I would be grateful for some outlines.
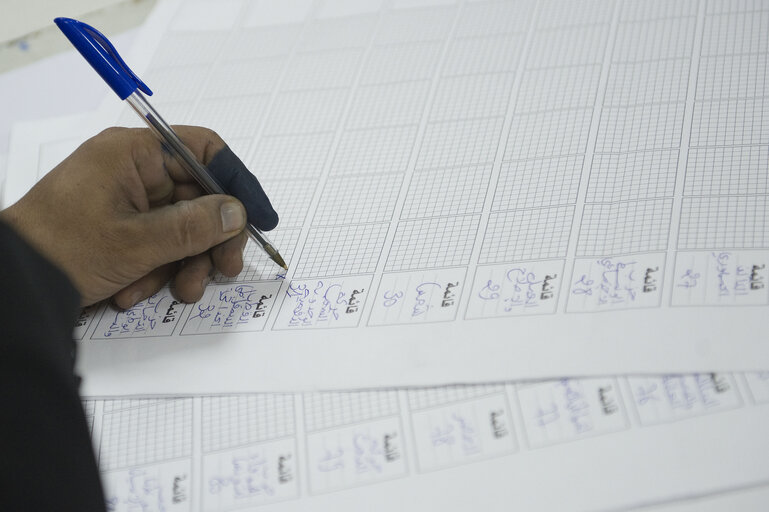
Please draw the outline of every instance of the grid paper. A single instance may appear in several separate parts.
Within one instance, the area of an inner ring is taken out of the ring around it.
[[[561,204],[575,204],[583,167],[584,156],[579,155],[548,159],[519,161],[503,163],[496,188],[492,207],[493,211],[538,207],[553,206]]]
[[[769,78],[766,71],[769,65],[766,53],[751,55],[737,55],[710,57],[705,57],[700,60],[696,94],[696,100],[711,100],[760,97],[769,95]]]
[[[585,25],[601,23],[608,23],[611,19],[613,8],[613,2],[610,0],[584,0],[580,2],[578,9],[568,9],[574,4],[567,0],[545,0],[540,3],[540,11],[537,17],[537,23],[536,27],[539,29],[547,28],[566,27],[576,25]]]
[[[584,66],[573,66],[528,70],[523,77],[517,99],[515,109],[516,113],[524,113],[541,111],[594,106],[601,70],[601,65],[588,65]]]
[[[478,215],[403,221],[399,222],[398,226],[385,269],[387,271],[396,271],[462,265],[466,265],[469,261],[480,219]]]
[[[601,64],[602,62],[609,31],[609,25],[591,25],[557,30],[543,30],[535,33],[527,62],[527,69],[533,69],[547,67],[559,67],[569,65]]]
[[[321,195],[322,199],[311,220],[313,226],[359,223],[386,222],[391,220],[397,198],[403,178],[402,174],[378,174],[370,176],[349,176],[329,178]]]
[[[695,147],[700,146],[734,145],[739,144],[769,144],[769,97],[765,98],[743,99],[724,101],[702,102],[695,102],[692,125],[690,145]]]
[[[507,1],[483,2],[471,3],[464,5],[453,35],[458,38],[488,36],[492,35],[525,32],[528,28],[534,3],[532,0],[511,2]]]
[[[677,171],[679,150],[673,150],[612,154],[598,154],[594,156],[586,198],[587,202],[605,202],[673,196]]]
[[[277,96],[265,128],[265,135],[297,134],[330,131],[335,130],[350,91],[346,88],[341,89],[333,89],[283,92]]]
[[[678,248],[682,250],[689,249],[737,248],[769,248],[769,196],[750,196],[746,197],[724,196],[721,197],[684,198],[682,205],[681,220],[679,231]]]
[[[103,400],[103,411],[106,413],[137,407],[144,407],[158,403],[165,402],[166,399],[124,399]]]
[[[769,10],[769,5],[763,0],[709,0],[707,3],[707,8],[706,12],[709,14],[717,14],[735,12]]]
[[[417,125],[393,127],[349,131],[343,132],[330,171],[331,175],[390,173],[400,173],[405,172],[414,144],[417,134]]]
[[[728,55],[766,52],[769,47],[769,12],[765,11],[728,14],[706,17],[704,30],[702,56],[721,55]]]
[[[580,231],[577,253],[580,256],[604,256],[640,252],[662,251],[667,248],[672,203],[672,199],[655,199],[643,201],[632,201],[617,203],[587,204],[584,209],[582,227]]]
[[[222,57],[226,60],[234,60],[239,61],[282,56],[289,54],[299,38],[302,29],[301,25],[284,25],[277,27],[244,28],[236,32],[227,40],[222,51]]]
[[[525,34],[509,34],[499,36],[463,39],[454,39],[449,45],[442,69],[442,76],[451,76],[490,73],[515,72],[525,40]]]
[[[690,149],[687,165],[684,195],[689,196],[729,194],[730,195],[769,194],[769,146],[740,146],[736,147]]]
[[[488,165],[447,169],[438,169],[417,172],[413,174],[401,213],[401,219],[450,215],[459,215],[477,213],[482,211],[492,166]]]
[[[362,85],[366,85],[415,80],[427,80],[432,77],[437,66],[442,48],[442,42],[427,42],[418,44],[374,47],[371,51],[363,68],[360,80]]]
[[[480,263],[497,263],[537,259],[565,257],[574,210],[573,206],[552,207],[496,213],[490,215],[481,252]]]
[[[502,384],[480,384],[478,385],[457,385],[429,388],[417,388],[407,390],[409,405],[410,409],[416,411],[463,401],[492,394],[505,392],[505,386]]]
[[[262,136],[255,145],[255,151],[249,163],[249,168],[263,180],[267,181],[295,177],[303,177],[316,178],[320,173],[330,151],[333,140],[333,133],[318,133],[314,134],[296,134],[277,136]]]
[[[377,21],[375,16],[364,15],[325,20],[310,25],[303,34],[299,47],[300,51],[314,51],[361,47],[364,42],[368,41],[375,28]]]
[[[205,87],[202,96],[206,98],[236,98],[251,95],[269,94],[275,89],[285,65],[285,59],[281,56],[243,61],[229,61],[218,64],[216,78],[211,79]],[[196,76],[190,73],[187,77],[187,82],[193,85],[197,85],[197,81],[189,80],[189,76]],[[186,76],[173,69],[175,76],[182,79]]]
[[[244,96],[237,98],[213,98],[201,100],[190,116],[195,122],[214,130],[225,140],[241,137],[254,137],[263,119],[270,99],[268,94],[259,96]]]
[[[751,261],[764,281],[765,209],[769,194],[769,116],[766,112],[769,3],[743,0],[520,0],[508,1],[402,0],[307,0],[286,4],[281,26],[266,26],[261,12],[277,10],[267,4],[228,0],[231,27],[194,27],[186,17],[165,38],[182,58],[172,61],[164,48],[149,68],[162,89],[158,107],[175,121],[213,124],[245,159],[263,182],[282,218],[281,228],[270,234],[292,267],[286,276],[252,245],[246,246],[246,271],[236,280],[259,281],[279,295],[307,280],[335,287],[354,304],[333,322],[315,322],[315,306],[292,295],[265,303],[263,342],[235,344],[246,354],[264,354],[293,327],[330,329],[325,334],[345,347],[374,340],[373,350],[383,350],[392,329],[368,327],[403,322],[413,300],[424,301],[415,285],[427,280],[463,284],[444,288],[445,302],[421,317],[436,335],[418,339],[445,361],[429,379],[450,376],[452,359],[438,345],[442,338],[472,340],[461,329],[486,334],[474,342],[498,347],[510,341],[494,335],[498,324],[529,328],[513,316],[547,313],[555,332],[571,332],[581,313],[618,308],[650,308],[665,321],[626,332],[627,352],[661,346],[695,305],[719,306],[708,293],[683,292],[677,287],[681,265],[701,275],[705,251],[735,250],[735,261]],[[578,279],[597,275],[605,258],[652,268],[643,300],[613,295],[611,305],[596,297],[574,297],[580,292],[604,293]],[[686,332],[701,335],[719,315],[753,317],[756,308],[741,308],[742,304],[768,302],[766,294],[747,292],[728,312],[722,307]],[[292,375],[275,372],[269,383],[289,387],[313,379],[331,382],[328,371],[311,375],[298,365],[287,365]],[[407,377],[376,366],[371,360],[366,372],[344,374],[368,384]],[[734,364],[755,346],[743,323],[733,322],[736,334],[727,346],[750,349],[731,354]],[[527,342],[540,341],[539,349],[564,354],[564,337],[536,330]],[[510,271],[523,269],[541,285],[529,287],[524,300]],[[359,361],[319,354],[328,366],[353,368]],[[659,364],[640,357],[611,360],[631,368]],[[516,360],[503,367],[511,372],[545,371]],[[470,353],[480,366],[494,361],[490,350]],[[602,372],[607,360],[586,356],[584,363]],[[234,389],[268,377],[254,374],[232,384]],[[419,329],[402,324],[394,330],[418,337]],[[238,341],[254,334],[232,332],[227,338]],[[676,255],[677,246],[702,252]],[[404,365],[414,379],[420,368]],[[610,342],[606,333],[597,333],[599,342]],[[601,322],[620,318],[609,311]],[[166,339],[187,336],[184,328]],[[520,353],[519,343],[505,348]],[[187,53],[207,44],[196,56]]]
[[[626,62],[681,58],[690,58],[692,51],[696,18],[692,17],[653,20],[642,22],[628,22],[620,24],[612,58],[613,62]]]
[[[256,395],[201,397],[202,413],[202,451],[207,453],[294,435],[295,431],[294,408],[294,397],[290,394],[254,394]]]
[[[674,2],[667,0],[646,0],[643,2],[626,2],[620,14],[620,21],[632,21],[653,20],[661,18],[674,18],[690,16],[696,16],[697,12],[698,0],[678,0]]]
[[[301,228],[307,215],[318,181],[314,179],[297,179],[293,180],[268,181],[259,180],[273,207],[279,214],[279,222],[280,228]]]
[[[166,101],[187,102],[194,100],[200,92],[201,83],[197,80],[190,80],[188,76],[205,76],[209,69],[209,65],[191,65],[178,68],[154,68],[147,71],[144,75],[143,80],[152,85],[153,91],[157,91],[153,97],[153,104]],[[216,80],[211,83],[219,83]],[[134,111],[127,107],[132,113]],[[163,115],[165,115],[165,110],[163,110]]]
[[[672,148],[680,145],[682,125],[685,105],[680,102],[670,104],[658,104],[627,107],[607,107],[603,109],[596,142],[596,152],[617,152]]]
[[[401,11],[387,11],[383,16],[380,27],[375,38],[375,44],[380,45],[441,40],[447,36],[452,26],[457,10],[455,6],[439,7],[412,9],[405,9]]]
[[[604,105],[609,106],[623,106],[645,104],[656,102],[685,102],[689,75],[689,59],[668,59],[670,60],[636,62],[628,63],[615,63],[611,65]]]
[[[554,156],[585,153],[592,114],[592,109],[580,109],[578,110],[561,110],[557,111],[518,115],[514,117],[506,145],[504,160],[510,160],[533,158],[542,158]]]
[[[430,112],[429,121],[437,121],[481,117],[490,117],[504,115],[508,104],[513,83],[514,75],[509,73],[491,74],[450,77],[444,77],[439,83]]]
[[[296,266],[295,277],[320,277],[366,273],[370,273],[375,270],[382,248],[389,224],[366,224],[356,225],[321,227],[312,228],[305,243],[301,258]]]
[[[440,167],[449,167],[490,162],[494,159],[501,131],[503,118],[486,118],[463,121],[456,121],[436,123],[429,123],[426,128],[424,137],[416,165],[416,169],[426,169]]]
[[[196,32],[174,32],[166,34],[163,38],[148,68],[166,68],[179,67],[197,64],[212,64],[216,59],[227,36],[225,32],[218,31],[207,33]]]
[[[346,121],[346,128],[351,129],[398,125],[418,124],[422,115],[423,107],[430,88],[430,81],[414,81],[399,83],[364,86],[358,89],[352,101],[352,105]]]
[[[352,87],[363,55],[363,50],[359,48],[346,49],[324,52],[316,52],[297,54],[293,59],[282,84],[283,90],[296,90]]]
[[[184,457],[190,457],[192,453],[192,432],[189,426],[192,421],[192,399],[167,399],[151,405],[132,408],[104,415],[99,458],[102,471],[154,463]]]
[[[387,416],[397,415],[399,411],[397,390],[384,390],[375,392],[309,393],[304,395],[304,408],[306,431],[312,432],[376,419]]]

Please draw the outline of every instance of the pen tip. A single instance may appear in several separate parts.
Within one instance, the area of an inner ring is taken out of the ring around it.
[[[278,252],[273,246],[269,244],[265,244],[264,247],[265,250],[269,256],[274,262],[287,271],[288,267],[284,260]]]
[[[276,253],[273,259],[277,264],[287,271],[288,270],[288,266],[280,255]]]

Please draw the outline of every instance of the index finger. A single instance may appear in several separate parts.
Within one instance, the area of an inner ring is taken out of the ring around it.
[[[248,169],[242,161],[237,157],[216,132],[206,128],[178,125],[173,128],[182,141],[198,160],[205,165],[210,173],[214,176],[225,192],[239,199],[245,207],[249,222],[262,230],[269,231],[277,226],[279,218],[257,178]],[[194,179],[169,151],[163,147],[161,164],[172,180],[178,183],[194,183]],[[191,196],[190,186],[177,186],[177,192],[184,188],[184,197]]]

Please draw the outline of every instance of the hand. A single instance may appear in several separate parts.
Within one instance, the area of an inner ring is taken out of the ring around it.
[[[156,292],[175,275],[175,292],[178,298],[187,302],[199,301],[215,267],[225,276],[236,276],[242,269],[242,252],[247,239],[244,231],[246,215],[243,205],[235,198],[224,195],[204,195],[192,178],[161,145],[148,129],[111,128],[88,140],[40,181],[18,202],[1,213],[1,217],[34,247],[66,273],[80,293],[82,305],[88,305],[112,296],[117,306],[127,308]],[[217,134],[204,128],[176,126],[177,133],[200,161],[206,165],[225,144]]]

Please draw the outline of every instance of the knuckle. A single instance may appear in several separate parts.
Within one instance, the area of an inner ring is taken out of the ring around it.
[[[191,254],[194,244],[196,236],[198,236],[199,227],[199,223],[196,209],[193,203],[189,201],[181,201],[175,204],[178,214],[178,221],[175,227],[175,232],[174,243],[186,253]]]
[[[202,137],[210,144],[215,144],[222,145],[224,142],[220,135],[214,130],[206,127],[199,127],[200,132]]]
[[[201,132],[204,142],[202,158],[205,163],[210,162],[218,151],[225,146],[225,143],[218,133],[211,129],[204,127],[200,127]]]
[[[175,230],[174,242],[188,255],[192,255],[200,252],[211,244],[216,235],[215,223],[209,211],[199,201],[181,201],[174,204],[178,211],[178,220]]]

